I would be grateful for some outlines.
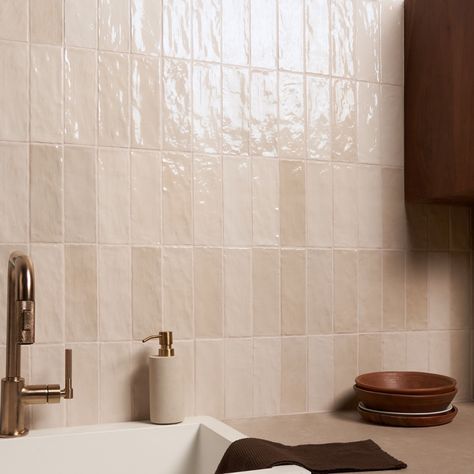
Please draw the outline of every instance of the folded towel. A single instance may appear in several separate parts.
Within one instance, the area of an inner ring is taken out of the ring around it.
[[[245,438],[233,442],[226,451],[217,469],[216,474],[232,473],[269,468],[280,465],[297,465],[307,469],[314,474],[323,473],[358,472],[367,471],[392,470],[405,469],[407,465],[391,456],[380,448],[374,441],[370,440],[344,443],[316,444],[289,446],[265,440],[254,438]]]

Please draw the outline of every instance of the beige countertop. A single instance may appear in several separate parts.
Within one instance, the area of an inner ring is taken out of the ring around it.
[[[403,428],[382,426],[369,424],[361,420],[357,411],[319,414],[286,415],[247,419],[226,420],[226,423],[248,436],[263,438],[286,444],[322,443],[355,441],[371,438],[390,454],[408,464],[408,469],[398,472],[406,472],[412,474],[451,474],[474,473],[474,403],[458,403],[459,413],[452,423],[443,426],[426,428]]]

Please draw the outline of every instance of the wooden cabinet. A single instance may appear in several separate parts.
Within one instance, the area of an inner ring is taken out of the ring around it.
[[[474,202],[474,0],[405,0],[405,194],[408,201],[468,204]]]

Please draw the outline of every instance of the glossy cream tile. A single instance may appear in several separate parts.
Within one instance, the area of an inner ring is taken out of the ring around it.
[[[277,61],[277,4],[276,0],[250,0],[251,36],[251,64],[254,67],[269,68],[275,68]]]
[[[28,0],[5,0],[0,5],[0,38],[8,40],[27,41],[28,37]]]
[[[380,63],[381,52],[380,45],[380,2],[372,0],[355,0],[354,4],[355,16],[355,33],[356,78],[377,83],[380,79],[381,72]]]
[[[358,82],[357,87],[357,132],[358,162],[376,164],[381,162],[382,147],[380,133],[381,133],[380,104],[381,98],[380,85],[362,82]]]
[[[306,331],[306,254],[304,250],[281,250],[281,326],[282,335],[304,335]]]
[[[0,195],[2,222],[0,226],[0,242],[27,242],[29,237],[28,234],[28,199],[29,195],[28,182],[28,148],[26,144],[16,144],[0,143]]]
[[[30,25],[30,41],[33,43],[38,43],[61,44],[63,39],[63,0],[43,0],[42,2],[34,1],[30,2],[30,9],[29,13]]]
[[[380,251],[372,250],[359,250],[358,255],[358,300],[359,322],[359,331],[363,332],[380,331],[382,324],[382,259]]]
[[[405,256],[404,252],[398,251],[384,251],[382,256],[383,260],[383,330],[401,330],[405,329]]]
[[[358,292],[357,277],[358,273],[357,268],[357,252],[348,250],[339,250],[334,252],[334,304],[334,330],[339,333],[352,332],[357,332],[358,327],[357,302],[357,290]]]
[[[222,0],[222,59],[223,63],[240,65],[248,65],[250,56],[250,13],[249,4],[250,0]]]
[[[428,307],[427,309],[428,299],[427,287],[428,285],[428,254],[425,252],[415,252],[411,251],[406,253],[406,277],[406,326],[408,330],[418,330],[427,328]]]
[[[306,72],[322,74],[329,74],[330,70],[330,0],[306,0],[305,20],[306,65]]]
[[[449,253],[445,252],[434,252],[428,254],[428,329],[448,329],[450,321],[451,289],[451,262]]]
[[[429,332],[419,331],[411,331],[406,333],[407,339],[407,362],[406,369],[412,371],[422,371],[427,372],[429,369]]]
[[[215,61],[219,61],[221,57],[221,27],[222,15],[221,0],[193,0],[193,57],[198,60]]]
[[[382,358],[383,364],[382,369],[385,371],[395,371],[406,370],[406,361],[407,363],[406,354],[407,354],[406,347],[406,337],[407,333],[401,332],[403,333],[385,333],[382,335],[383,353]]]
[[[224,315],[225,335],[228,337],[244,337],[252,335],[252,254],[250,249],[224,249]]]
[[[404,98],[403,87],[388,85],[381,85],[380,116],[380,144],[382,163],[393,166],[403,167],[404,159],[404,150],[403,146],[404,132]]]
[[[359,350],[358,357],[358,373],[361,374],[371,372],[382,371],[382,334],[359,334],[359,341],[358,346]]]
[[[404,73],[403,34],[403,0],[384,0],[381,4],[381,52],[382,74],[382,79],[384,83],[388,83],[402,85]]]
[[[201,338],[218,338],[223,336],[223,278],[222,265],[223,257],[221,249],[213,248],[195,248],[193,269],[194,273],[194,307],[195,329],[195,336]]]
[[[148,367],[149,363],[149,358],[152,354],[156,354],[156,349],[150,344],[145,345],[140,341],[135,341],[131,343],[131,363],[133,368],[132,397],[132,420],[148,420],[150,416],[149,375],[149,371]]]
[[[163,0],[163,52],[165,56],[184,58],[191,58],[191,35],[192,29],[191,25],[192,19],[192,14],[191,12],[192,4],[191,0]]]
[[[222,244],[223,238],[223,229],[222,174],[222,163],[220,157],[210,155],[206,156],[198,155],[194,157],[193,169],[194,193],[194,210],[193,214],[194,220],[194,243],[200,245],[218,245]]]
[[[184,380],[186,380],[186,389],[184,394],[185,416],[193,416],[195,412],[195,349],[193,340],[178,340],[174,342],[176,356],[180,358]]]
[[[97,0],[83,0],[79,2],[75,0],[65,0],[64,8],[65,10],[65,43],[69,46],[74,46],[95,49],[97,46]]]
[[[182,154],[168,153],[163,153],[162,189],[163,211],[163,240],[165,244],[188,244],[192,242],[192,167],[191,156]]]
[[[332,410],[334,406],[334,390],[335,386],[334,369],[334,338],[331,334],[327,336],[310,336],[308,339],[308,410],[311,412],[325,411]]]
[[[332,84],[332,159],[338,161],[356,161],[357,157],[356,132],[356,122],[357,118],[356,109],[356,86],[354,82],[345,80],[333,79]]]
[[[128,52],[130,48],[130,0],[98,0],[99,12],[98,18],[99,24],[99,32],[98,39],[99,49],[106,50],[121,51]]]
[[[331,91],[330,78],[306,76],[306,83],[307,144],[307,157],[319,160],[331,160]]]
[[[64,219],[65,241],[79,243],[87,242],[91,243],[96,241],[96,229],[97,203],[96,184],[97,180],[96,157],[96,152],[95,148],[64,146]]]
[[[404,202],[404,187],[403,170],[391,168],[382,168],[382,175],[383,227],[383,247],[390,249],[399,249],[405,246],[407,238],[407,231],[406,214]]]
[[[334,335],[334,382],[335,408],[342,407],[353,401],[353,391],[352,386],[358,371],[357,355],[358,339],[358,335]]]
[[[407,236],[407,240],[410,248],[417,249],[428,249],[428,210],[429,206],[424,204],[410,203],[406,203]]]
[[[71,342],[76,342],[97,341],[98,337],[97,290],[97,250],[95,246],[89,245],[67,245],[64,250],[65,270],[65,295],[66,341]]]
[[[279,25],[278,29],[279,51],[279,65],[280,69],[295,71],[304,71],[304,0],[280,0],[278,3],[278,15]]]
[[[381,168],[373,166],[358,166],[358,232],[359,246],[369,248],[381,248],[383,243],[382,234],[382,175]]]
[[[438,331],[429,333],[429,369],[431,372],[449,374],[451,367],[451,354],[452,348],[451,343],[451,339],[449,331]]]
[[[453,252],[451,255],[451,273],[450,294],[451,298],[450,305],[450,329],[466,329],[472,327],[472,317],[471,284],[472,266],[470,253],[466,252]]]
[[[458,393],[455,400],[465,400],[470,401],[472,400],[470,382],[470,362],[472,353],[471,348],[472,344],[471,339],[471,331],[450,331],[451,347],[451,357],[449,374],[458,381]]]
[[[280,413],[292,413],[305,412],[307,404],[307,337],[289,337],[282,339],[281,346],[281,396]]]
[[[30,240],[36,242],[60,242],[63,238],[63,150],[61,146],[41,145],[30,145]]]
[[[264,249],[254,248],[252,252],[252,287],[253,309],[253,336],[279,336],[281,332],[280,326],[281,322],[280,317],[280,257],[278,249]]]
[[[132,151],[130,155],[131,165],[131,243],[148,244],[158,244],[161,240],[161,157],[158,152],[146,151]]]
[[[332,71],[333,75],[344,77],[350,77],[354,76],[355,68],[355,61],[354,57],[355,49],[355,29],[354,6],[353,0],[333,0],[331,6],[331,31]]]
[[[154,0],[131,0],[131,48],[133,52],[138,52],[148,54],[159,54],[161,49],[162,35],[162,2]]]
[[[64,129],[65,141],[69,143],[92,144],[96,144],[97,120],[97,57],[96,52],[83,49],[66,48],[65,52],[64,63]]]

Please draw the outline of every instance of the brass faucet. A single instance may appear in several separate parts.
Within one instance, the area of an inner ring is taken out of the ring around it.
[[[7,328],[6,365],[6,376],[2,379],[1,386],[0,437],[15,437],[22,436],[28,433],[25,423],[24,411],[25,405],[52,403],[59,403],[61,398],[73,399],[72,378],[72,350],[66,348],[65,355],[65,388],[61,390],[59,385],[25,385],[25,380],[21,376],[21,345],[32,345],[35,341],[35,329],[34,272],[33,263],[29,257],[19,252],[14,252],[9,256],[8,269],[8,305]]]

